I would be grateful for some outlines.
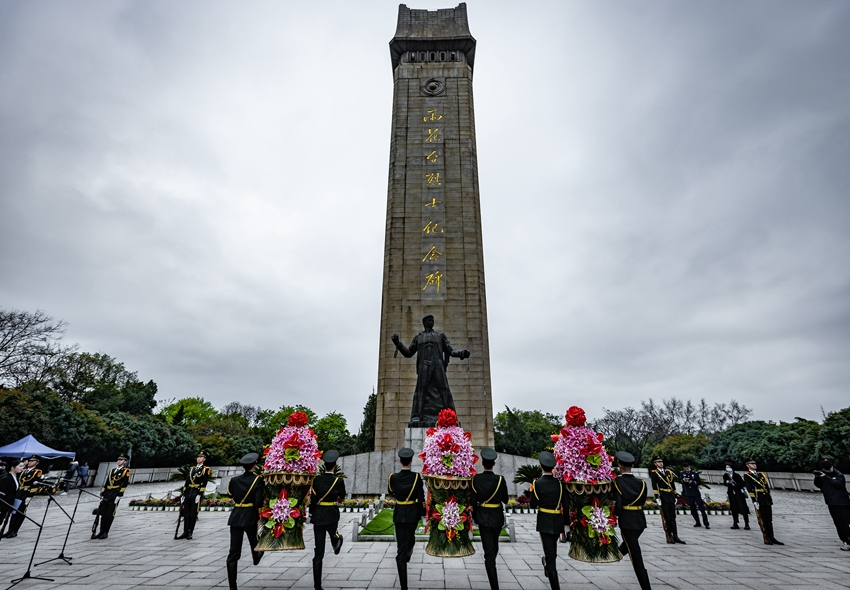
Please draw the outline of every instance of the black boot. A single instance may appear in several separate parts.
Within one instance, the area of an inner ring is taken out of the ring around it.
[[[321,582],[322,574],[322,562],[320,561],[316,562],[314,559],[313,565],[314,590],[322,590]]]
[[[227,563],[227,570],[229,586],[230,590],[237,590],[237,573],[238,563]]]
[[[486,568],[486,571],[488,578],[491,590],[499,590],[498,579],[496,568],[492,567],[493,568]]]
[[[408,585],[407,574],[406,563],[397,563],[397,569],[399,578],[399,582],[401,590],[408,590]]]
[[[179,536],[175,538],[178,540],[190,538],[188,532],[184,530],[184,532]]]
[[[343,544],[343,539],[341,535],[336,531],[335,534],[331,536],[331,541],[334,554],[337,555],[339,554]]]
[[[676,535],[673,536],[674,543],[683,544],[687,544]]]

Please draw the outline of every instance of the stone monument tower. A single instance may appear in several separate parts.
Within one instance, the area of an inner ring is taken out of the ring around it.
[[[375,450],[393,449],[403,445],[417,380],[416,363],[394,356],[393,332],[406,344],[422,330],[423,315],[433,314],[436,330],[447,335],[455,349],[469,349],[471,357],[460,362],[450,362],[446,372],[459,418],[465,430],[471,431],[476,448],[494,445],[488,334],[472,84],[476,42],[469,30],[465,3],[454,8],[434,11],[412,10],[400,4],[396,34],[390,43],[394,82],[381,320]]]

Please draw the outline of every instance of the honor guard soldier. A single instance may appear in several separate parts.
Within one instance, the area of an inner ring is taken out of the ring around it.
[[[667,542],[671,543],[687,544],[677,535],[676,512],[677,497],[675,484],[676,476],[671,470],[665,469],[662,457],[656,457],[653,461],[655,468],[651,473],[651,480],[654,493],[660,498],[662,521]]]
[[[40,489],[35,484],[42,478],[42,471],[38,468],[39,460],[38,456],[32,455],[27,461],[26,467],[20,475],[18,481],[18,488],[14,498],[20,501],[16,511],[10,518],[9,529],[5,536],[7,538],[15,538],[24,520],[27,509],[32,497],[40,493]]]
[[[629,556],[639,583],[641,590],[651,590],[649,578],[643,562],[641,549],[639,543],[639,538],[647,526],[643,507],[646,501],[648,490],[645,480],[636,477],[631,473],[635,462],[634,456],[627,452],[622,451],[615,454],[622,474],[614,480],[615,517],[617,516],[623,542],[620,546],[621,553]]]
[[[499,548],[499,539],[505,520],[503,504],[509,502],[507,485],[503,477],[495,474],[493,470],[498,454],[493,448],[484,448],[481,452],[483,472],[474,476],[471,483],[472,489],[471,499],[474,520],[479,527],[480,536],[484,552],[485,567],[491,590],[499,590],[496,566],[496,559]]]
[[[244,470],[242,474],[231,479],[227,491],[235,503],[227,522],[230,529],[230,548],[226,562],[227,571],[230,590],[237,590],[237,579],[238,561],[241,557],[243,541],[243,535],[247,536],[253,559],[253,564],[258,565],[264,553],[255,551],[259,518],[259,510],[265,499],[264,482],[261,476],[253,473],[253,469],[258,459],[258,453],[249,453],[241,458],[240,463]]]
[[[556,566],[558,537],[564,530],[565,522],[562,503],[565,497],[564,488],[562,482],[553,476],[553,470],[556,464],[556,459],[550,451],[542,451],[538,457],[543,474],[532,486],[528,493],[530,497],[530,507],[538,509],[536,527],[541,539],[544,555],[542,559],[545,574],[550,582],[551,590],[560,590],[559,580]]]
[[[746,461],[746,465],[748,470],[744,475],[743,479],[749,495],[754,504],[759,523],[762,529],[764,544],[783,545],[785,544],[775,539],[772,520],[772,505],[773,503],[766,475],[762,472],[757,471],[757,465],[755,460],[751,458]]]
[[[313,563],[314,590],[321,590],[322,563],[325,551],[326,535],[330,536],[332,547],[335,555],[339,554],[344,540],[337,530],[340,515],[336,500],[342,500],[346,494],[344,480],[334,475],[334,469],[340,454],[335,450],[327,450],[322,456],[325,472],[317,477],[314,481],[310,491],[310,515],[315,537],[315,549]]]
[[[407,566],[413,553],[413,549],[416,544],[416,528],[425,513],[425,487],[422,482],[422,476],[410,470],[410,464],[413,460],[413,450],[406,447],[398,450],[398,459],[401,464],[401,470],[387,477],[387,490],[396,500],[396,505],[393,511],[393,521],[397,551],[395,560],[398,571],[398,581],[402,590],[407,590]]]
[[[120,499],[124,494],[129,483],[131,469],[124,467],[129,458],[123,454],[117,458],[117,466],[109,472],[101,490],[99,507],[94,511],[97,516],[91,538],[106,539],[114,519]],[[100,533],[95,535],[98,519],[100,523]]]
[[[390,475],[388,479],[388,493],[396,499],[396,505],[393,511],[393,520],[397,545],[397,554],[396,558],[399,581],[402,590],[407,590],[407,564],[410,560],[415,546],[415,531],[422,517],[426,514],[424,485],[420,474],[411,470],[411,464],[414,454],[414,450],[404,447],[397,452],[401,465],[401,470]]]
[[[210,468],[204,465],[206,455],[204,451],[199,451],[196,466],[188,471],[184,485],[181,489],[182,494],[181,507],[184,523],[184,532],[176,539],[183,539],[192,540],[194,527],[197,520],[199,505],[203,498],[205,489],[211,474]]]

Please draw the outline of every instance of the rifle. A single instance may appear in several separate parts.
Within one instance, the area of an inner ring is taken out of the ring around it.
[[[97,536],[97,531],[101,514],[101,505],[100,502],[98,506],[93,513],[97,516],[96,517],[92,526],[91,533],[91,539],[95,539]],[[102,499],[100,501],[102,504]]]
[[[674,542],[668,530],[666,519],[665,515],[664,506],[660,504],[660,497],[659,501],[661,520],[662,526],[665,536],[666,542],[669,544],[673,544]]]
[[[181,494],[180,507],[174,535],[174,539],[177,541],[181,523],[184,517],[184,510],[185,496]]]
[[[757,518],[758,524],[762,534],[764,543],[769,545],[772,544],[765,531],[765,530],[761,513],[755,498],[751,498]]]

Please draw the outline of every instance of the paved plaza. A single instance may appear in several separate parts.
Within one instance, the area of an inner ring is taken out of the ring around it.
[[[724,590],[787,588],[850,588],[850,553],[838,550],[840,544],[820,494],[776,492],[775,529],[785,546],[763,546],[759,531],[730,530],[731,516],[713,517],[711,530],[693,529],[691,517],[679,517],[680,531],[687,545],[666,545],[658,516],[648,516],[649,527],[641,538],[646,564],[655,589]],[[16,587],[22,590],[58,590],[226,588],[225,557],[228,549],[227,512],[202,512],[192,541],[173,541],[176,513],[130,511],[127,507],[130,497],[160,496],[175,484],[144,484],[130,487],[107,540],[89,540],[95,498],[84,496],[65,554],[73,558],[72,567],[58,560],[33,568],[32,575],[53,578],[54,582],[26,580]],[[384,542],[351,542],[352,521],[361,515],[343,513],[340,530],[347,540],[339,556],[325,556],[324,588],[387,589],[397,587],[393,544]],[[311,559],[312,532],[308,525],[306,534],[307,550],[268,553],[259,566],[252,566],[247,550],[240,564],[239,585],[247,589],[312,588]],[[548,590],[540,562],[540,548],[534,528],[535,515],[514,515],[518,543],[502,543],[498,563],[501,588]],[[460,559],[437,559],[424,554],[424,543],[418,545],[409,568],[410,588],[488,589],[480,544],[476,556]],[[560,545],[558,566],[562,587],[607,590],[636,587],[636,580],[627,558],[617,564],[591,565],[566,558],[567,545]],[[37,528],[27,522],[16,539],[0,540],[0,590],[26,571]],[[58,556],[66,530],[65,517],[52,506],[34,563]],[[40,498],[31,506],[30,515],[40,522],[45,500]],[[72,507],[77,493],[58,498],[64,507]]]

